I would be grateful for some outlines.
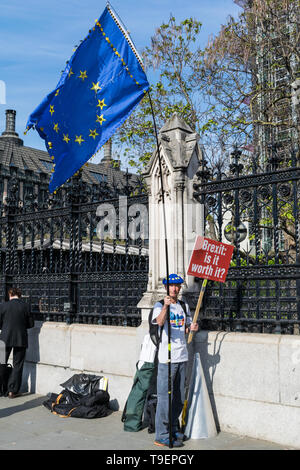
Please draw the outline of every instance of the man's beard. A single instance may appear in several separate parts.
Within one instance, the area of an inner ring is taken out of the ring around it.
[[[170,294],[168,295],[172,298],[171,299],[177,300],[178,294],[172,294],[174,295]]]

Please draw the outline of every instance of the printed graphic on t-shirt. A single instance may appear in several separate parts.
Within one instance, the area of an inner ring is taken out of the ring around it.
[[[171,312],[170,315],[170,321],[171,327],[176,328],[181,328],[183,325],[184,327],[184,315],[180,314],[175,314]]]
[[[191,314],[188,306],[186,304],[187,312],[187,317],[185,314],[184,310],[178,301],[176,304],[170,304],[170,316],[171,338],[171,363],[184,362],[188,360],[188,353],[185,338],[185,325],[191,323]],[[168,363],[168,322],[165,320],[158,355],[158,359],[160,363]],[[162,304],[158,302],[154,305],[153,318],[153,324],[155,320],[161,312],[162,308]]]

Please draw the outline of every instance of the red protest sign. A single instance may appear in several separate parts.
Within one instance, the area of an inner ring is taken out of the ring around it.
[[[198,236],[192,253],[187,274],[193,276],[211,280],[221,282],[225,282],[233,251],[234,246],[204,237]]]

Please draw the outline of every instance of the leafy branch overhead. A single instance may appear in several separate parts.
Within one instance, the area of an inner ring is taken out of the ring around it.
[[[299,78],[299,17],[297,9],[298,0],[252,0],[251,4],[247,0],[240,2],[244,8],[237,19],[230,17],[225,25],[221,25],[219,34],[211,38],[205,48],[199,48],[202,23],[194,18],[188,18],[178,23],[173,15],[157,29],[151,39],[151,44],[142,52],[148,78],[152,83],[151,94],[158,130],[175,111],[199,134],[209,160],[214,164],[224,160],[224,154],[232,147],[233,143],[244,147],[251,151],[255,149],[263,155],[267,143],[273,140],[292,138],[299,143],[299,106],[293,106],[293,87]],[[131,165],[140,167],[150,158],[155,144],[152,114],[147,94],[141,103],[124,125],[118,134],[117,141],[125,151]],[[259,137],[263,131],[266,137],[265,141]]]
[[[176,112],[194,129],[201,133],[201,127],[206,111],[201,104],[201,88],[205,86],[205,81],[199,83],[195,81],[195,68],[199,67],[199,59],[205,55],[197,46],[197,42],[201,29],[201,23],[191,18],[185,20],[178,24],[172,15],[167,23],[163,23],[156,31],[151,41],[151,45],[144,50],[143,58],[149,80],[153,77],[153,83],[150,91],[158,129]],[[140,164],[148,160],[152,153],[155,144],[152,114],[148,96],[146,95],[140,105],[123,126],[118,136],[119,142],[126,145],[127,155],[131,153],[135,157],[130,160],[132,165]],[[205,121],[206,128],[212,124]]]

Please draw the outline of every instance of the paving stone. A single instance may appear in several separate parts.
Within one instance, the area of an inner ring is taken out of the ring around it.
[[[149,455],[158,451],[167,455],[171,448],[159,448],[154,445],[155,434],[149,434],[147,429],[134,433],[125,432],[121,420],[122,414],[119,410],[104,418],[90,419],[62,418],[53,414],[42,404],[46,397],[29,394],[12,399],[0,397],[0,450],[101,450],[112,451],[112,456],[119,451],[150,451]],[[196,440],[191,439],[185,442],[185,446],[179,452],[195,452],[203,450],[283,450],[288,448],[277,444],[228,433],[220,432],[215,438]],[[171,450],[178,452],[178,448]]]

